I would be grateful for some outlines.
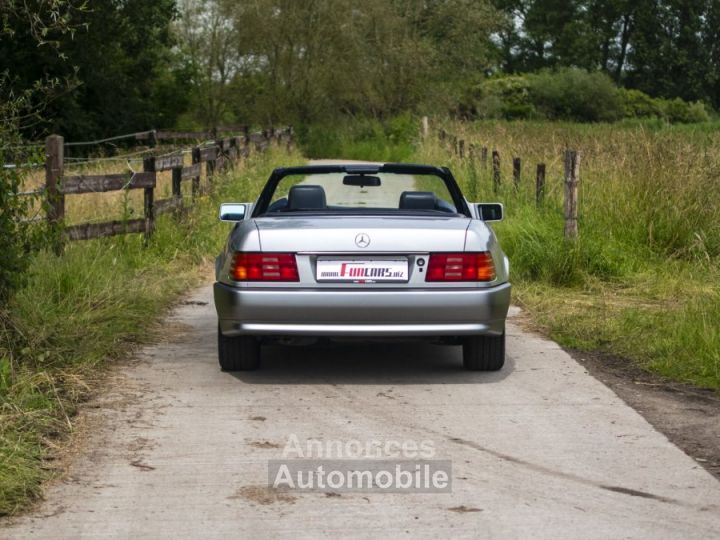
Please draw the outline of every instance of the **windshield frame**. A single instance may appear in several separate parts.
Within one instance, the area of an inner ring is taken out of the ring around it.
[[[275,217],[281,215],[289,217],[296,216],[301,213],[287,212],[282,214],[273,212],[267,213],[268,207],[280,181],[287,176],[300,175],[310,175],[340,173],[357,174],[376,174],[381,173],[434,176],[440,178],[444,183],[452,199],[453,204],[457,210],[458,214],[443,214],[449,217],[456,217],[460,215],[471,218],[471,213],[458,185],[449,169],[445,167],[437,167],[425,165],[390,163],[386,164],[349,164],[315,165],[281,168],[275,169],[272,173],[261,193],[253,209],[252,217],[271,216]],[[373,212],[374,215],[427,215],[427,212],[413,211],[395,211],[391,214],[379,209],[377,213]],[[355,214],[350,207],[349,210],[321,212],[326,215],[368,215],[367,211]],[[443,215],[440,211],[431,215]]]

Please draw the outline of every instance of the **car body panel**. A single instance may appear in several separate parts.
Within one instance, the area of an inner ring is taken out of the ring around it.
[[[439,336],[496,335],[502,334],[510,300],[509,264],[490,226],[477,218],[477,208],[465,202],[449,170],[422,166],[368,164],[368,167],[394,168],[399,171],[428,170],[445,178],[459,214],[423,213],[372,215],[347,215],[316,213],[264,214],[262,208],[268,208],[273,194],[267,187],[244,219],[235,225],[222,252],[216,262],[215,302],[223,335],[321,336],[377,337],[398,336],[430,337]],[[345,282],[317,281],[316,272],[318,258],[345,260],[370,259],[400,259],[408,261],[408,280],[401,282],[349,281]],[[491,252],[496,271],[495,280],[487,282],[426,282],[425,273],[430,253]],[[237,282],[232,279],[231,267],[234,253],[242,252],[295,253],[299,278],[297,282]],[[282,169],[274,172],[267,184],[276,184],[283,174],[299,169]],[[341,180],[344,166],[338,165],[329,170]],[[317,174],[325,174],[329,167],[322,167]],[[367,241],[358,244],[359,234]]]
[[[480,289],[456,289],[451,291],[391,289],[377,290],[352,290],[337,288],[321,290],[307,289],[239,289],[216,282],[214,289],[215,301],[220,317],[220,326],[223,334],[347,336],[454,336],[480,334],[502,334],[510,298],[510,285],[506,283],[492,288]]]

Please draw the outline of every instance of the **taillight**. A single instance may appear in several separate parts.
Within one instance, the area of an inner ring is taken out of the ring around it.
[[[295,256],[291,253],[261,253],[237,252],[234,256],[230,272],[231,278],[236,281],[260,281],[293,282],[300,281]]]
[[[431,282],[461,281],[468,282],[485,282],[494,280],[496,276],[492,256],[488,251],[478,253],[443,253],[431,254],[427,270],[426,281]]]

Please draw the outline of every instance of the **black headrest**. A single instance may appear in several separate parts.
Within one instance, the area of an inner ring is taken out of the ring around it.
[[[290,188],[288,196],[288,210],[307,210],[326,209],[326,198],[324,189],[320,186],[316,185],[297,185]]]
[[[404,210],[434,210],[436,207],[436,195],[432,192],[416,192],[406,191],[401,194],[399,205],[399,209]]]

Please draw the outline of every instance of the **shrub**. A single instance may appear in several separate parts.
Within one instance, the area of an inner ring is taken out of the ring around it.
[[[528,76],[528,88],[530,101],[537,109],[551,119],[569,120],[591,122],[619,120],[624,114],[623,104],[617,88],[606,74],[598,72],[593,73],[573,68],[565,68],[555,71],[544,71]]]
[[[418,133],[418,123],[410,114],[405,113],[384,121],[372,118],[347,118],[339,119],[332,123],[323,123],[299,128],[296,133],[304,154],[311,158],[338,158],[389,162],[406,160],[413,153],[413,143]]]
[[[663,105],[661,101],[650,96],[641,91],[633,89],[620,89],[619,94],[622,100],[626,118],[664,118]]]
[[[526,119],[535,116],[535,110],[529,100],[529,83],[527,78],[523,76],[506,76],[487,80],[477,87],[474,92],[477,103],[476,108],[478,117],[486,119]]]
[[[22,282],[29,261],[30,239],[30,231],[29,226],[21,221],[27,214],[30,202],[27,197],[21,197],[17,195],[22,185],[22,177],[18,169],[6,169],[4,167],[0,169],[0,310],[11,294]],[[4,164],[7,159],[17,160],[26,157],[9,155],[0,148],[0,165]],[[3,144],[9,139],[0,138]]]
[[[710,116],[703,103],[699,102],[690,103],[678,98],[671,100],[660,100],[661,106],[665,117],[672,123],[700,123],[710,121]]]

